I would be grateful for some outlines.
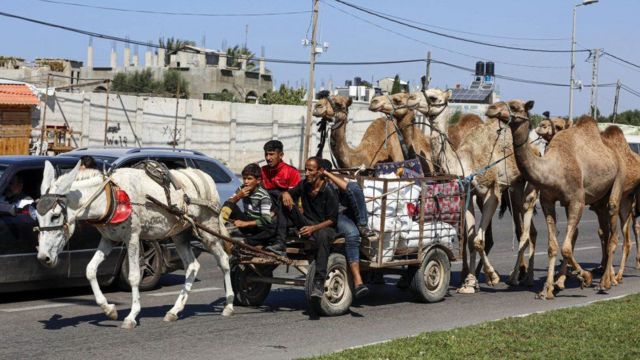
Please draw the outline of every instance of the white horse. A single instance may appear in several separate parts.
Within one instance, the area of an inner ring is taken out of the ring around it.
[[[152,204],[145,196],[150,195],[164,203],[166,198],[163,188],[145,174],[144,170],[126,168],[118,169],[108,179],[98,170],[88,169],[79,171],[80,162],[68,173],[56,178],[53,166],[47,161],[45,166],[40,198],[37,208],[39,237],[38,258],[45,266],[54,267],[58,262],[58,256],[73,234],[77,220],[114,220],[113,213],[109,214],[113,200],[108,199],[112,188],[116,187],[123,191],[117,194],[121,199],[124,195],[125,201],[115,205],[124,206],[124,215],[116,213],[119,223],[109,222],[96,226],[102,236],[98,249],[86,269],[86,276],[90,283],[97,303],[110,319],[118,319],[115,304],[109,304],[102,292],[96,278],[97,268],[112,249],[112,241],[125,243],[129,262],[128,278],[132,291],[132,304],[130,313],[124,320],[122,328],[130,329],[136,326],[136,318],[140,311],[140,298],[138,286],[140,281],[139,252],[141,239],[155,241],[171,237],[185,268],[185,283],[174,305],[165,315],[164,321],[175,321],[184,307],[200,266],[190,248],[190,224]],[[197,169],[170,170],[180,189],[171,191],[171,202],[187,212],[195,221],[214,229],[218,229],[224,236],[228,233],[211,207],[185,204],[184,194],[193,199],[207,200],[214,207],[220,203],[215,184],[207,174]],[[224,275],[226,303],[222,316],[233,315],[234,296],[231,284],[229,260],[220,239],[202,232],[203,243],[214,255]],[[127,208],[130,212],[127,217]]]

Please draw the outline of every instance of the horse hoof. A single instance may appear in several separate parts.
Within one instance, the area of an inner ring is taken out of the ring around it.
[[[178,320],[178,316],[175,314],[168,312],[167,312],[163,319],[163,321],[168,322],[174,322]]]
[[[133,329],[136,327],[137,323],[135,320],[124,319],[123,323],[121,326],[122,329]]]
[[[231,308],[229,308],[225,307],[221,315],[226,317],[234,315],[234,310]]]
[[[117,320],[118,316],[118,313],[115,305],[107,305],[107,309],[105,312],[106,316],[110,319],[113,320]]]

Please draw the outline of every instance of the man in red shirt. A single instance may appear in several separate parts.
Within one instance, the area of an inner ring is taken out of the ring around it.
[[[271,140],[266,142],[263,148],[267,164],[261,168],[262,176],[262,184],[271,197],[276,215],[276,222],[277,228],[275,244],[267,247],[266,249],[277,253],[282,253],[286,248],[285,243],[287,224],[287,220],[282,211],[282,206],[283,196],[288,201],[293,201],[287,190],[294,188],[299,183],[301,179],[299,171],[294,167],[283,162],[284,155],[282,142],[275,140]]]

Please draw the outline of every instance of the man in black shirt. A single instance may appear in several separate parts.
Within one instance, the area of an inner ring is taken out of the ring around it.
[[[320,158],[312,157],[305,162],[305,179],[296,186],[288,191],[290,196],[283,196],[282,200],[285,215],[290,219],[299,230],[299,237],[307,237],[316,243],[317,247],[314,284],[310,297],[321,298],[324,290],[324,284],[326,277],[327,264],[330,251],[330,242],[336,235],[335,228],[337,223],[339,203],[337,195],[333,187],[327,185],[326,181],[319,171]],[[296,205],[299,199],[302,207],[301,211]]]

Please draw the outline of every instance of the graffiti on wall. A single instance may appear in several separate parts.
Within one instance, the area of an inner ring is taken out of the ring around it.
[[[164,128],[163,126],[163,134],[161,135],[168,137],[168,139],[167,144],[171,146],[177,145],[180,141],[182,132],[182,128],[176,128],[174,131],[174,128],[169,126],[165,126]],[[175,144],[174,141],[174,132],[175,134]]]
[[[128,141],[127,136],[118,135],[121,129],[119,121],[116,125],[112,125],[107,127],[107,145],[109,146],[124,147],[128,147]]]

